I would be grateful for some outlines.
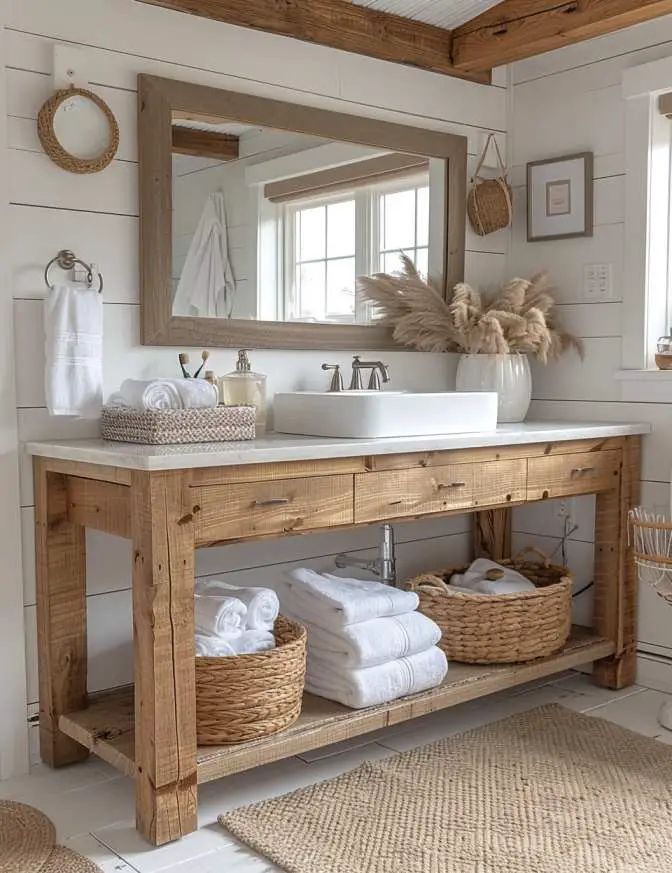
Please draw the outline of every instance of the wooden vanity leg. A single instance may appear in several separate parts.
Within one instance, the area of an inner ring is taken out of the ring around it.
[[[42,760],[55,768],[85,759],[88,755],[87,749],[61,732],[58,725],[60,715],[83,709],[86,705],[87,677],[86,590],[85,533],[83,526],[68,521],[68,509],[66,479],[64,475],[48,471],[42,458],[34,458],[36,543],[37,623],[40,705],[40,748]]]
[[[640,499],[640,471],[641,437],[625,437],[621,478],[618,488],[597,495],[595,530],[595,575],[594,620],[595,630],[603,636],[616,642],[617,650],[615,656],[594,663],[593,679],[596,684],[613,689],[619,689],[634,684],[636,677],[637,610],[638,581],[636,568],[628,543],[627,530],[629,509],[638,504]]]
[[[143,836],[156,846],[177,839],[197,829],[197,783],[194,645],[194,539],[192,518],[185,512],[183,500],[183,474],[179,471],[135,472],[132,478],[133,602],[135,662],[135,754],[137,767],[136,788],[136,825]]]
[[[474,514],[474,553],[476,557],[488,556],[494,560],[499,560],[511,557],[512,539],[512,508],[505,508],[481,511]]]

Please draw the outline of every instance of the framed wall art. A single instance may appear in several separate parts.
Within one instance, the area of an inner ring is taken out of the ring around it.
[[[593,152],[586,152],[567,156],[531,162],[527,164],[527,240],[531,242],[587,236],[593,236]]]

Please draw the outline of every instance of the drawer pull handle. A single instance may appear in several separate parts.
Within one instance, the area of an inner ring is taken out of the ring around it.
[[[255,500],[253,505],[259,507],[263,507],[288,504],[291,502],[290,498],[271,498],[264,500]]]
[[[458,482],[446,483],[437,483],[437,490],[445,490],[466,487],[467,482],[457,481]]]
[[[595,468],[592,466],[586,466],[582,467],[577,467],[572,469],[571,474],[573,476],[582,476],[590,472],[594,472]]]

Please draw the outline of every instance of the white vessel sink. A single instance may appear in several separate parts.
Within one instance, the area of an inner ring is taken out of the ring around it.
[[[359,390],[335,392],[297,392],[276,394],[274,398],[274,425],[276,432],[315,436],[355,438],[381,438],[495,431],[497,424],[497,392],[465,392],[421,393]]]

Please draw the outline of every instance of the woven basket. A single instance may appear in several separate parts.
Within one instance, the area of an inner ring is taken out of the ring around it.
[[[408,583],[408,588],[419,594],[420,611],[436,622],[443,632],[439,645],[450,660],[472,664],[520,663],[552,655],[563,648],[569,636],[571,625],[571,596],[573,577],[567,568],[550,564],[547,557],[535,549],[527,548],[513,559],[498,562],[518,571],[537,586],[537,591],[503,595],[471,594],[454,590],[447,583],[453,573],[465,572],[465,567],[420,575]],[[540,556],[541,561],[525,561],[520,557],[531,550]]]
[[[121,407],[106,406],[102,408],[101,423],[101,435],[103,439],[149,445],[180,444],[248,440],[255,439],[255,406],[221,406],[205,409],[159,410],[139,410]]]
[[[260,738],[279,732],[294,723],[300,714],[305,676],[307,632],[303,626],[280,616],[275,623],[276,648],[262,653],[223,657],[196,657],[196,701],[197,741],[199,745],[217,745],[238,743]]]
[[[475,171],[467,202],[467,210],[471,224],[476,234],[484,236],[507,227],[511,224],[513,215],[512,202],[512,193],[496,139],[493,134],[489,134]],[[479,175],[480,170],[486,155],[491,139],[494,145],[500,172],[498,177],[491,179],[485,179]]]

